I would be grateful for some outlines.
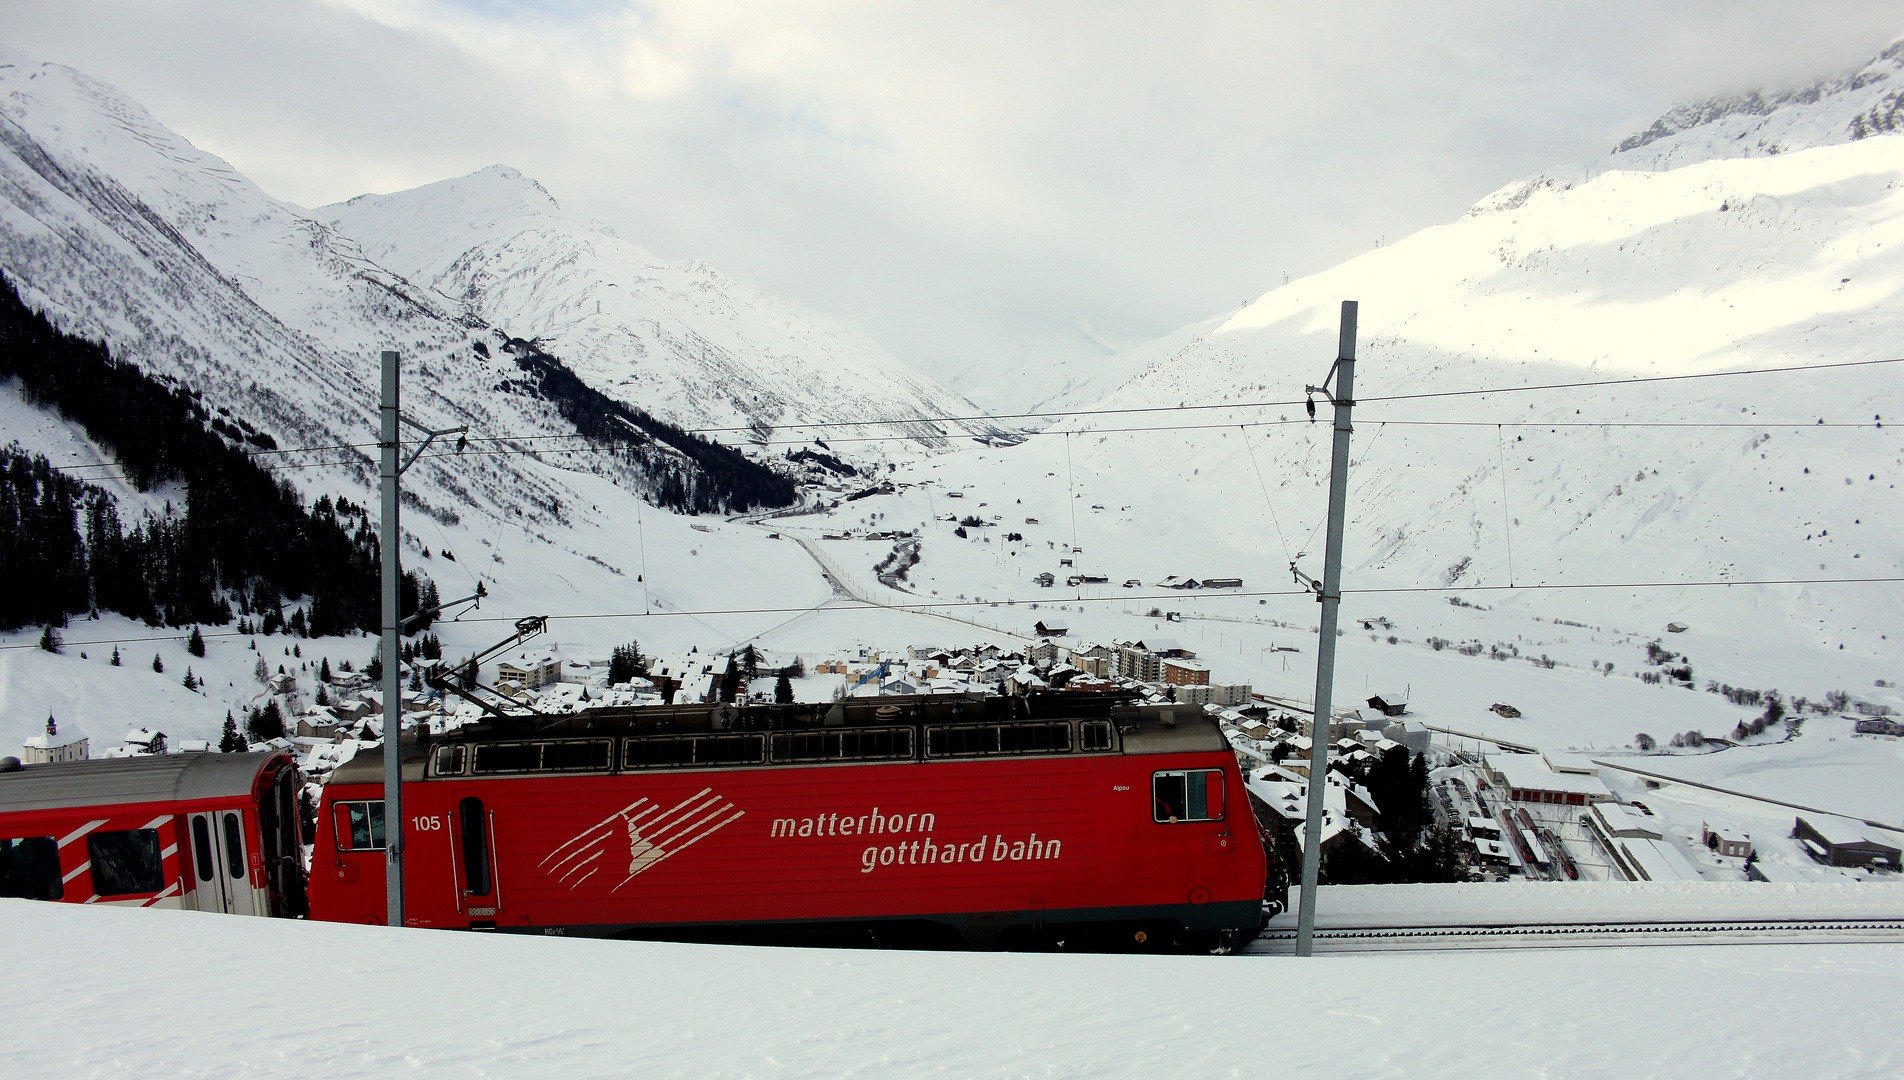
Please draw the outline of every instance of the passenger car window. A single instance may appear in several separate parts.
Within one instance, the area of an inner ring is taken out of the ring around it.
[[[47,837],[0,838],[0,897],[46,900],[60,900],[64,894],[59,865],[58,848],[55,838]]]
[[[1182,770],[1153,773],[1153,821],[1175,823],[1222,820],[1224,815],[1223,775],[1221,770]]]
[[[99,896],[108,896],[158,892],[164,888],[158,832],[154,828],[91,833],[87,838],[94,890]]]
[[[214,853],[207,817],[201,815],[192,817],[191,824],[194,861],[197,878],[201,881],[210,881],[215,875]]]

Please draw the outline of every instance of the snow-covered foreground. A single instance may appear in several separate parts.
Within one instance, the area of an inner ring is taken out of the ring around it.
[[[1295,959],[841,952],[501,937],[257,920],[194,913],[96,909],[0,900],[14,977],[0,984],[0,1008],[17,1021],[0,1059],[8,1077],[564,1077],[1197,1077],[1741,1077],[1766,1078],[1891,1077],[1904,1070],[1904,1036],[1891,1015],[1904,986],[1904,951],[1895,946],[1753,946],[1348,956]]]

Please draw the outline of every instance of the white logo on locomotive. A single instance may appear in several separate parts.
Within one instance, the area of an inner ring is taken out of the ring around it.
[[[600,870],[610,840],[625,832],[629,852],[626,876],[609,890],[616,891],[635,877],[745,815],[707,788],[666,810],[643,797],[584,830],[549,853],[540,865],[572,890],[586,883]]]

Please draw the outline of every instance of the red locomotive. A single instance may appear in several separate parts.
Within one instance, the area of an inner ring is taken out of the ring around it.
[[[1075,693],[1024,698],[939,696],[850,699],[829,705],[689,705],[597,710],[571,716],[491,718],[429,741],[403,743],[406,920],[410,925],[532,933],[735,941],[843,941],[911,945],[1224,948],[1250,940],[1264,923],[1265,858],[1233,754],[1210,719],[1192,707],[1128,706],[1113,695]],[[381,752],[371,750],[339,768],[327,786],[311,866],[312,917],[327,920],[382,923],[385,912]]]
[[[245,754],[193,753],[20,766],[15,758],[0,759],[0,896],[118,906],[167,907],[251,915],[298,917],[307,913],[298,813],[302,776],[290,754],[272,752]]]

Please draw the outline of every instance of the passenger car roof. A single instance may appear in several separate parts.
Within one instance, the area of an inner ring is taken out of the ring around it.
[[[269,752],[234,754],[200,752],[27,765],[17,772],[0,773],[0,813],[92,806],[128,805],[151,802],[184,801],[251,794],[261,772],[280,760],[289,762],[288,754]]]

